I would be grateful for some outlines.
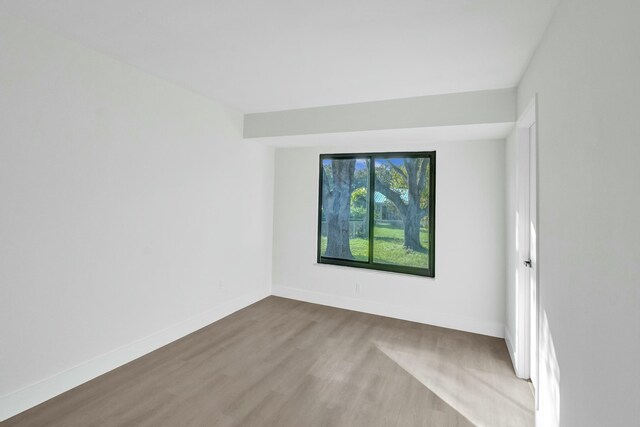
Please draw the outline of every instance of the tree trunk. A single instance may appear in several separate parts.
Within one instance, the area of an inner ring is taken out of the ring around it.
[[[420,244],[420,225],[422,217],[419,205],[413,202],[410,202],[407,210],[407,214],[404,219],[404,247],[413,251],[424,252],[426,249]]]
[[[365,216],[363,222],[364,223],[363,228],[363,235],[364,237],[369,238],[369,225],[370,206],[370,202],[371,201],[367,200],[366,207]],[[373,197],[373,195],[369,193],[369,197]]]
[[[354,259],[350,249],[349,230],[351,187],[355,169],[355,160],[347,160],[337,159],[332,161],[333,187],[330,192],[330,197],[326,197],[325,214],[327,221],[327,247],[324,256],[328,257],[346,259]]]

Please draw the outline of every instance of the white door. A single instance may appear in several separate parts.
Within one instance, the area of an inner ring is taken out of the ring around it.
[[[529,262],[527,266],[529,268],[530,304],[530,338],[531,342],[530,347],[530,376],[535,389],[536,403],[536,409],[538,402],[538,354],[539,350],[538,333],[538,305],[537,272],[538,261],[537,256],[537,191],[536,168],[536,122],[529,129],[529,159],[530,163],[529,172],[529,222],[528,226],[529,242]]]
[[[536,106],[535,99],[519,120],[517,126],[517,156],[518,228],[517,246],[518,252],[518,277],[516,293],[517,297],[517,329],[516,333],[517,371],[519,377],[531,379],[535,390],[537,408],[538,396],[538,354],[539,350],[538,335],[538,327],[539,323],[538,314],[539,301],[538,282],[537,223],[537,141]]]

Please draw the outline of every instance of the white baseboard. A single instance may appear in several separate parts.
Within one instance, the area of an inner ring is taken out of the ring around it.
[[[270,292],[266,290],[249,293],[217,305],[211,309],[129,344],[116,349],[38,382],[25,387],[0,397],[0,422],[9,418],[103,374],[138,358],[227,316],[268,296]]]
[[[519,378],[525,379],[529,379],[529,376],[524,374],[521,372],[518,360],[519,354],[518,356],[517,350],[512,338],[512,334],[510,330],[505,326],[505,340],[507,347],[513,366],[515,374]]]
[[[515,349],[512,338],[510,330],[505,325],[504,336],[505,336],[505,340],[509,355],[511,359],[514,369],[514,370],[517,374],[517,361]]]
[[[448,316],[441,313],[436,313],[388,304],[322,293],[301,289],[279,286],[273,286],[272,295],[318,304],[400,319],[468,332],[496,337],[504,339],[504,325],[499,322],[493,322],[479,321],[475,319]]]

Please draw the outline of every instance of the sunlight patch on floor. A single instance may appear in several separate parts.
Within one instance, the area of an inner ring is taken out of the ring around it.
[[[533,398],[529,390],[528,383],[515,377],[515,375],[500,375],[462,366],[450,361],[441,354],[426,349],[400,348],[377,342],[376,347],[387,356],[462,415],[478,426],[489,426],[530,427],[534,425]]]

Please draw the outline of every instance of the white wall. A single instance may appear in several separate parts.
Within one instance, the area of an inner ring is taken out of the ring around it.
[[[503,140],[380,145],[354,144],[337,148],[280,148],[276,150],[275,181],[273,292],[278,295],[491,335],[502,336],[504,329],[504,251],[505,239],[504,228],[505,164]],[[395,150],[437,150],[436,231],[436,279],[336,266],[316,265],[318,182],[318,157],[319,153],[344,152],[391,151]],[[356,283],[360,284],[361,292],[356,294]]]
[[[35,403],[206,324],[270,293],[271,269],[272,187],[273,149],[241,141],[242,116],[215,103],[7,16],[0,19],[0,340],[0,420]]]
[[[555,425],[559,422],[562,426],[636,426],[640,417],[640,223],[640,52],[638,48],[640,37],[640,3],[636,0],[561,0],[555,15],[519,87],[519,112],[523,111],[534,95],[538,93],[539,265],[543,334],[540,425]]]

